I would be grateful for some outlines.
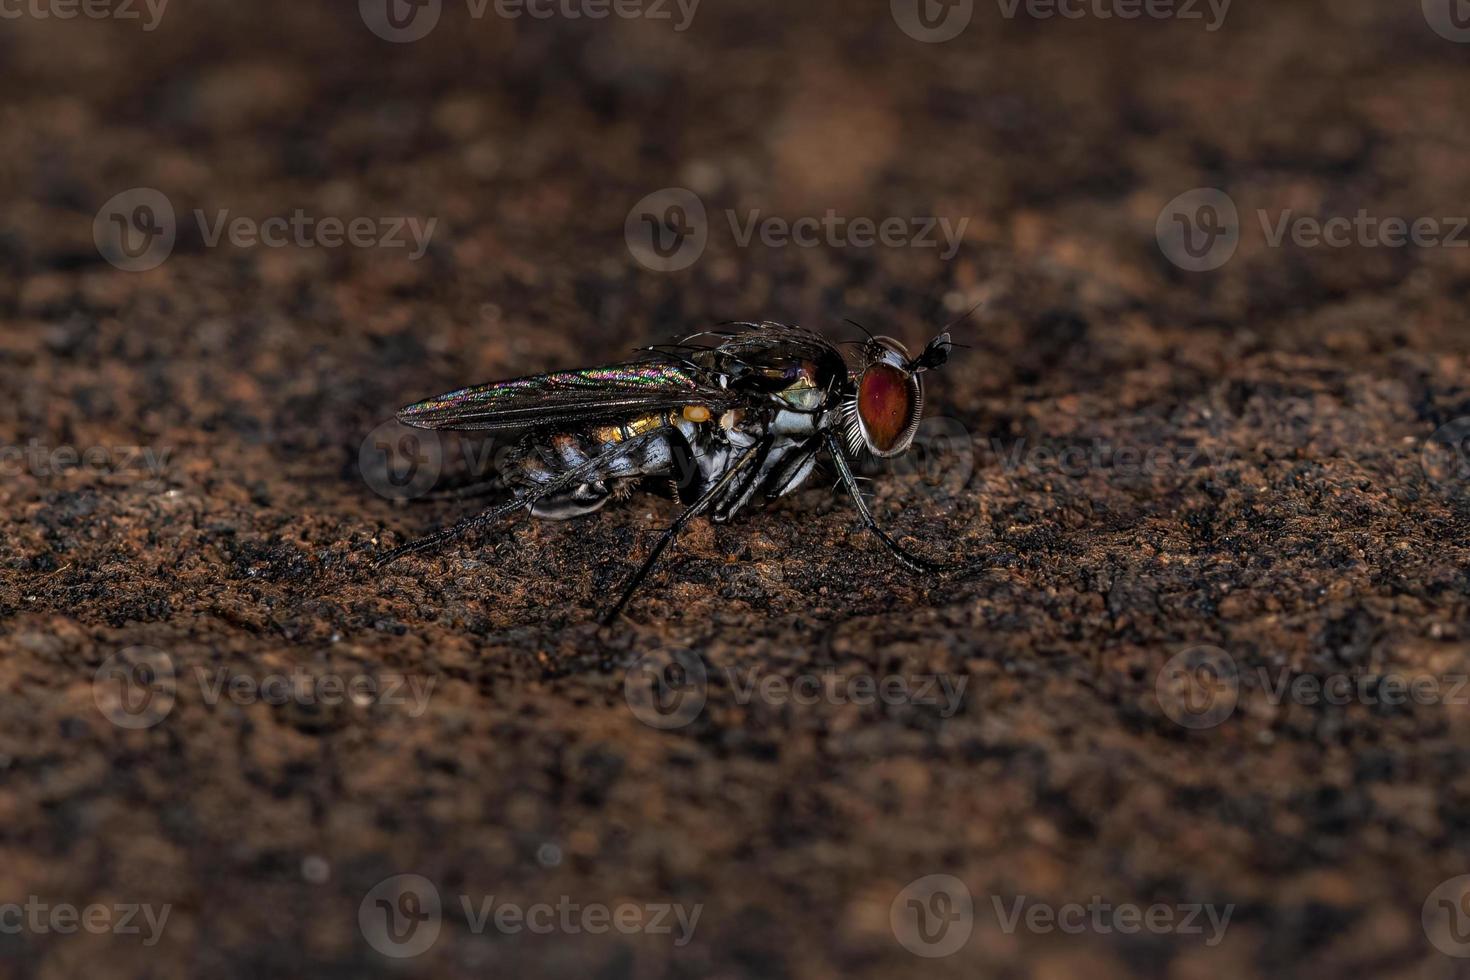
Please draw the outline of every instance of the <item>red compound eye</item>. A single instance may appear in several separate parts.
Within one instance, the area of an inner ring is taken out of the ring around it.
[[[888,452],[896,446],[906,429],[912,413],[913,401],[909,379],[906,373],[889,364],[877,363],[869,366],[863,374],[859,386],[857,406],[868,440],[877,452]]]

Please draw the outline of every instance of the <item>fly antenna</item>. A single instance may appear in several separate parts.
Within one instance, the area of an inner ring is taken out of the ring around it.
[[[844,318],[844,322],[862,331],[866,336],[869,342],[876,340],[875,336],[862,324],[851,318]]]
[[[969,310],[945,326],[941,333],[947,333],[966,321],[986,302],[983,298],[976,301]]]

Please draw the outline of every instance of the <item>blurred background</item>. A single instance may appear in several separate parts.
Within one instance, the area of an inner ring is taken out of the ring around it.
[[[0,6],[0,434],[6,447],[152,447],[156,468],[18,463],[7,470],[0,584],[0,675],[15,701],[0,729],[1,900],[169,902],[173,917],[156,947],[99,935],[0,934],[16,976],[515,975],[682,976],[1237,976],[1321,970],[1459,976],[1420,928],[1421,903],[1440,882],[1470,869],[1463,708],[1254,714],[1204,735],[1172,724],[1151,693],[1159,663],[1190,643],[1218,644],[1245,664],[1453,671],[1464,661],[1466,502],[1457,476],[1422,470],[1424,440],[1470,408],[1467,368],[1470,26],[1459,0],[1300,2],[657,0],[256,2],[20,0]],[[620,639],[597,638],[586,621],[667,510],[538,529],[376,581],[351,577],[366,555],[464,511],[396,507],[364,461],[364,440],[402,404],[468,383],[600,361],[725,320],[774,318],[849,337],[848,317],[916,344],[950,322],[965,350],[930,384],[930,405],[974,440],[976,475],[964,492],[886,508],[884,518],[931,550],[968,549],[994,565],[981,581],[929,588],[892,572],[822,485],[751,527],[699,531]],[[971,680],[960,716],[739,709],[721,687],[701,724],[677,740],[628,717],[621,670],[639,655],[678,649],[726,664],[949,671]],[[206,706],[183,697],[164,725],[124,732],[97,718],[92,675],[120,648],[166,649],[174,665],[261,674],[307,663],[421,671],[439,685],[425,717]],[[697,939],[477,935],[451,895],[704,902]],[[997,929],[988,895],[1234,905],[1226,939]],[[413,871],[440,883],[444,935],[416,960],[384,956],[357,924],[359,902],[389,876]],[[956,875],[975,896],[975,936],[943,957],[889,920],[895,894],[928,873]],[[1008,468],[995,448],[1088,442],[1218,451],[1211,464],[1157,472]],[[1406,246],[1380,241],[1389,217],[1436,222]],[[1294,223],[1359,217],[1339,246]]]

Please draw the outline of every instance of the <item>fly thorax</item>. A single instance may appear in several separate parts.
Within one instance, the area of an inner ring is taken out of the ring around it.
[[[816,431],[817,415],[813,413],[788,410],[783,409],[777,412],[771,424],[770,431],[779,435],[800,436],[811,435]]]
[[[742,428],[733,428],[725,433],[726,439],[731,446],[741,449],[747,448],[752,445],[757,441],[757,434],[746,431]]]

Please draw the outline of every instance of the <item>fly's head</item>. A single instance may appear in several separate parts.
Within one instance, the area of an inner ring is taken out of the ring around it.
[[[845,435],[849,451],[855,454],[865,451],[881,458],[895,457],[908,450],[917,432],[922,415],[923,395],[922,373],[946,363],[953,345],[947,332],[932,339],[917,356],[911,357],[903,344],[890,337],[874,337],[864,347],[861,364],[854,377],[854,390],[844,408]]]

